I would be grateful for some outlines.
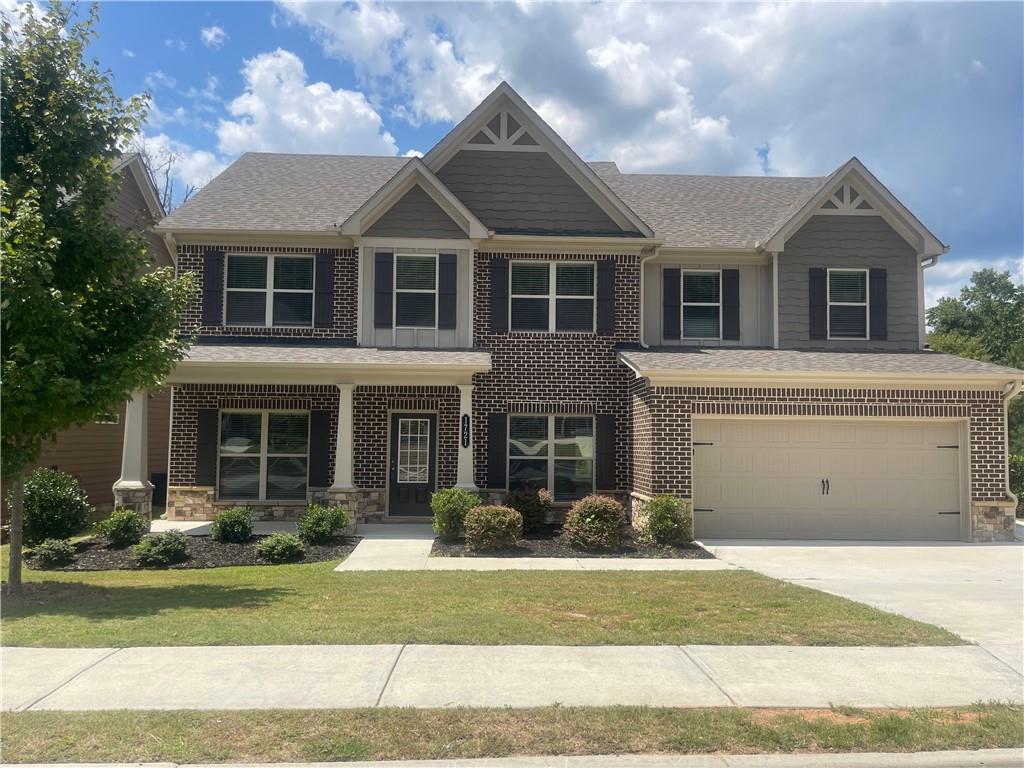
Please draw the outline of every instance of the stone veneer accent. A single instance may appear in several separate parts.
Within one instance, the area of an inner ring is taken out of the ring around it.
[[[971,506],[972,524],[972,540],[978,542],[990,542],[1013,541],[1015,537],[1015,504],[1010,499],[997,501],[973,502]]]
[[[132,509],[143,516],[147,519],[151,519],[153,506],[152,502],[153,494],[153,490],[151,487],[147,489],[134,489],[130,490],[118,489],[114,489],[114,507],[117,508],[123,507]]]

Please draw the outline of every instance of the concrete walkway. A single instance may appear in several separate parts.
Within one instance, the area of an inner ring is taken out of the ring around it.
[[[493,646],[377,645],[369,646],[246,646],[77,649],[2,648],[4,710],[223,709],[397,707],[497,707],[641,705],[683,707],[827,707],[835,704],[865,707],[962,706],[980,701],[1022,701],[1023,679],[983,649],[972,646],[885,648],[692,646]]]

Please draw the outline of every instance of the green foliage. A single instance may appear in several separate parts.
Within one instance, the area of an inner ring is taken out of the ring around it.
[[[1009,479],[1010,489],[1018,499],[1018,514],[1024,513],[1024,455],[1019,454],[1009,456]]]
[[[159,568],[182,562],[188,558],[188,536],[179,530],[169,530],[163,532],[147,535],[137,544],[133,548],[133,554],[143,567]]]
[[[67,564],[74,559],[75,548],[68,539],[61,539],[51,538],[43,541],[33,549],[33,564],[42,568],[51,568]]]
[[[150,525],[148,520],[140,514],[129,508],[116,508],[106,520],[96,523],[94,527],[95,532],[109,539],[112,545],[116,547],[124,547],[138,543],[149,530]]]
[[[598,495],[590,495],[574,503],[569,512],[563,527],[563,534],[571,546],[586,550],[617,549],[622,545],[626,524],[625,511],[619,502],[611,498]]]
[[[524,532],[531,533],[538,531],[544,526],[553,504],[553,497],[547,489],[514,491],[506,495],[505,500],[506,505],[515,509],[522,515]]]
[[[518,511],[506,506],[476,506],[467,512],[464,522],[464,529],[466,548],[471,551],[481,551],[511,548],[522,535],[523,523],[522,517]]]
[[[318,504],[310,504],[302,518],[297,522],[297,532],[300,539],[309,544],[321,544],[326,543],[343,532],[348,523],[348,514],[346,508],[342,506],[333,506],[329,507]]]
[[[648,502],[644,508],[643,513],[645,520],[644,528],[656,544],[667,546],[684,546],[692,542],[692,515],[686,504],[682,500],[670,495],[660,495]]]
[[[80,532],[85,526],[92,508],[75,478],[61,471],[47,468],[38,468],[27,477],[24,484],[24,537],[27,544],[35,544],[48,539],[66,539]],[[14,505],[12,494],[8,493],[8,508]]]
[[[301,539],[293,534],[278,532],[261,539],[256,546],[256,553],[258,557],[272,563],[278,563],[293,562],[302,558],[304,553],[304,545]]]
[[[433,528],[442,541],[449,542],[457,540],[464,533],[464,523],[467,513],[476,506],[480,505],[481,501],[477,496],[462,488],[449,488],[434,492],[431,497],[431,507],[433,514]]]
[[[933,332],[928,335],[928,343],[930,348],[935,351],[986,362],[991,362],[991,357],[981,340],[977,337],[969,336],[960,331],[951,331],[944,333]]]
[[[247,507],[231,507],[217,514],[211,527],[211,535],[213,539],[226,543],[241,543],[247,541],[252,535],[253,526],[251,512]]]

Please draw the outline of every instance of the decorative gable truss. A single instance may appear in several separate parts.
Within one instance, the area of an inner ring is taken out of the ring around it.
[[[879,215],[877,211],[867,199],[861,195],[853,184],[845,183],[838,186],[830,197],[823,202],[818,211],[819,214],[863,215]]]
[[[463,149],[488,151],[493,150],[538,152],[546,151],[530,134],[509,110],[501,110],[496,114],[472,137],[467,142]]]

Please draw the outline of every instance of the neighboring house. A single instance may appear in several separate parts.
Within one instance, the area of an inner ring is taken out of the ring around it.
[[[174,373],[167,515],[173,519],[208,519],[228,505],[246,504],[262,519],[294,519],[310,498],[343,502],[362,520],[427,518],[431,491],[456,484],[498,498],[508,489],[547,486],[561,505],[593,492],[616,495],[638,516],[651,496],[671,492],[693,503],[697,537],[995,540],[1012,538],[1013,509],[1006,478],[1005,405],[1021,386],[1023,371],[924,351],[923,272],[948,249],[855,159],[820,178],[751,178],[621,173],[614,163],[585,163],[504,83],[422,159],[357,156],[246,154],[156,227],[176,243],[178,271],[195,273],[200,287],[183,323],[199,340]],[[125,443],[142,443],[141,427]],[[145,493],[127,499],[145,507]]]

